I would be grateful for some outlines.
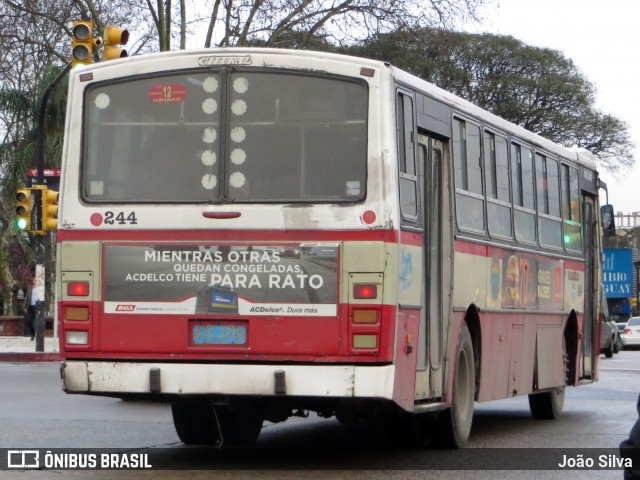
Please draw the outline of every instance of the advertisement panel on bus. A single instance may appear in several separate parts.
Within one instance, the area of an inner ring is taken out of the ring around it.
[[[334,245],[284,245],[277,246],[255,245],[167,245],[109,244],[104,246],[104,308],[105,314],[169,315],[174,314],[222,314],[296,316],[337,316],[337,273],[338,247]]]

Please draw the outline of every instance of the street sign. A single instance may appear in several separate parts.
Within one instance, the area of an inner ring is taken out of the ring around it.
[[[633,249],[622,248],[620,249],[604,249],[604,255],[603,274],[604,286],[607,299],[618,298],[626,298],[633,297],[634,293],[632,289],[633,277]]]
[[[61,171],[61,169],[53,169],[45,168],[44,171],[43,184],[46,185],[47,189],[52,190],[59,191]],[[38,184],[38,174],[36,168],[28,169],[28,187],[32,187]]]

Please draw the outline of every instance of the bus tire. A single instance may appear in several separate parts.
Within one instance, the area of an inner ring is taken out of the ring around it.
[[[475,367],[473,343],[466,323],[464,323],[461,330],[456,351],[454,377],[451,407],[436,414],[433,430],[430,436],[430,441],[433,446],[444,448],[460,448],[466,444],[470,434],[473,418],[475,394]]]
[[[385,433],[391,445],[396,447],[405,448],[421,448],[429,445],[431,441],[429,435],[428,423],[426,414],[404,413],[399,414],[385,416]]]
[[[262,430],[263,419],[249,410],[231,408],[227,406],[215,406],[210,398],[191,398],[172,401],[172,413],[175,429],[181,441],[188,445],[216,445],[226,447],[248,446],[254,444]]]
[[[218,442],[217,428],[213,408],[213,404],[210,399],[202,398],[191,398],[187,399],[180,399],[172,402],[171,407],[173,420],[177,435],[184,444],[213,445]]]
[[[222,447],[243,447],[253,445],[257,440],[261,432],[264,420],[253,411],[247,408],[234,408],[234,406],[222,406],[216,408],[217,419],[220,427]]]
[[[554,389],[554,390],[531,394],[528,396],[530,409],[532,415],[534,419],[545,420],[551,420],[559,418],[563,409],[565,393],[565,387]]]

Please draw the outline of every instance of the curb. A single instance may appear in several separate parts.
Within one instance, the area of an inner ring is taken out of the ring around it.
[[[35,352],[33,353],[4,352],[0,354],[0,362],[18,363],[29,362],[59,362],[63,360],[63,357],[58,353]]]

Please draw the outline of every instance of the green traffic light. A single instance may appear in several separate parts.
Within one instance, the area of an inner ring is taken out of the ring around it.
[[[27,220],[23,218],[20,218],[16,220],[16,228],[19,230],[26,230],[27,226],[28,226],[27,221]]]

